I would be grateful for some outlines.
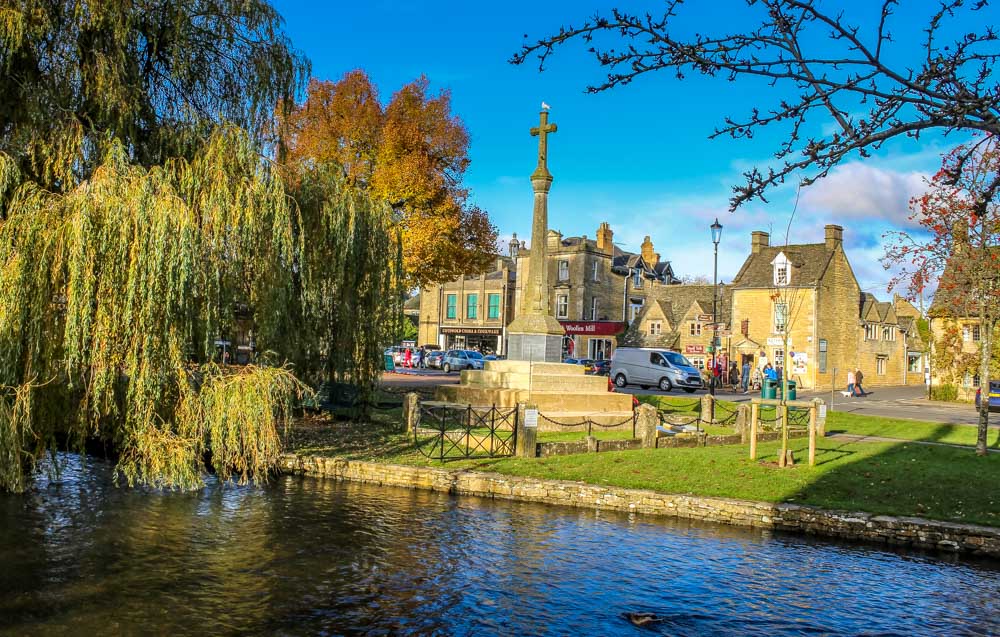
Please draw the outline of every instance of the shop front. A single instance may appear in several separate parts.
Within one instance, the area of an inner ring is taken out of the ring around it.
[[[492,354],[503,354],[503,328],[483,327],[459,327],[440,327],[441,342],[440,344],[443,349],[466,349],[478,351],[485,355]]]
[[[559,321],[567,333],[563,340],[563,358],[589,358],[595,360],[601,360],[610,359],[614,350],[615,336],[623,332],[626,326],[624,322],[606,321]]]

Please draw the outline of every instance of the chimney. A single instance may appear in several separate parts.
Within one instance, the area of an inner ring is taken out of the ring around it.
[[[641,247],[641,254],[642,258],[646,263],[647,265],[651,265],[655,263],[654,259],[655,257],[654,247],[649,235],[646,235]]]
[[[613,232],[607,222],[602,222],[597,231],[597,249],[601,251],[609,254],[613,253]]]
[[[657,263],[659,263],[661,259],[661,257],[660,253],[654,253],[654,264]]]
[[[833,250],[842,245],[843,239],[843,229],[840,225],[825,225],[825,243],[828,250]]]
[[[753,231],[751,234],[751,253],[756,254],[762,250],[762,248],[769,247],[769,235],[767,232],[759,231]]]

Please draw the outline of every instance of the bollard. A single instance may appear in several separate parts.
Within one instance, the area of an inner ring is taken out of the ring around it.
[[[639,406],[637,425],[637,432],[641,440],[643,448],[656,448],[657,428],[659,422],[659,418],[658,413],[655,407],[649,404],[643,404]]]
[[[404,421],[406,424],[406,431],[412,434],[418,429],[420,421],[420,395],[414,392],[406,393],[403,405]]]
[[[827,406],[823,400],[818,398],[813,400],[817,413],[817,433],[818,437],[825,437],[825,428],[827,416],[825,412]]]
[[[706,394],[701,397],[701,408],[699,418],[703,427],[705,425],[715,424],[714,407],[714,397],[710,394]]]
[[[517,457],[534,458],[537,454],[537,409],[533,406],[528,405],[524,403],[518,403],[517,410],[517,442],[516,453]],[[533,418],[529,418],[530,412],[534,412]]]
[[[816,446],[817,412],[818,413],[819,406],[814,402],[813,406],[810,410],[809,427],[809,453],[808,460],[810,466],[815,466]]]
[[[735,428],[740,435],[741,439],[741,443],[747,443],[749,435],[748,429],[749,427],[749,422],[751,415],[751,406],[746,404],[742,404],[738,406],[736,415]]]
[[[598,439],[592,435],[588,435],[586,438],[587,448],[588,446],[588,452],[593,453],[599,452],[599,446]]]
[[[750,442],[750,460],[756,460],[757,456],[757,435],[759,415],[759,410],[760,406],[756,403],[751,404]]]

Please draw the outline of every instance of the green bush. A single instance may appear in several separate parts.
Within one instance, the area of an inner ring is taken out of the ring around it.
[[[931,387],[931,400],[948,401],[956,401],[958,397],[958,390],[956,386],[951,384],[946,384]]]

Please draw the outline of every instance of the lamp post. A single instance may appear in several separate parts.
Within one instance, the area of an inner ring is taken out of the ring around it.
[[[718,254],[718,248],[721,237],[722,226],[717,219],[711,226],[711,236],[714,247],[713,291],[713,330],[712,353],[712,365],[710,377],[710,393],[714,398],[716,386],[716,372],[718,340],[717,300],[718,280],[717,274]]]

